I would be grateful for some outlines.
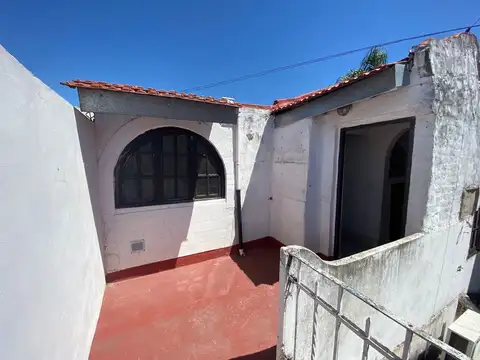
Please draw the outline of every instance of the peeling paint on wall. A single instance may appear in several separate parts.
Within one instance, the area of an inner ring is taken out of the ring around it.
[[[240,134],[239,172],[241,193],[242,197],[242,215],[244,240],[247,241],[269,236],[271,236],[270,229],[270,203],[269,199],[272,195],[271,190],[271,182],[273,135],[273,119],[269,110],[250,108],[240,108],[238,121]]]
[[[434,40],[425,48],[420,49],[411,73],[411,85],[400,91],[356,104],[347,116],[337,120],[344,123],[329,128],[325,121],[330,115],[318,117],[324,121],[319,127],[331,136],[340,126],[386,118],[374,114],[376,110],[367,109],[367,104],[390,97],[394,110],[406,100],[416,100],[408,104],[409,116],[416,117],[411,183],[408,207],[407,232],[418,232],[406,238],[336,261],[324,262],[312,253],[306,255],[315,266],[328,272],[404,319],[420,327],[429,324],[431,331],[437,331],[439,326],[451,323],[459,294],[467,290],[472,274],[474,259],[468,257],[471,229],[471,215],[464,220],[459,219],[462,194],[464,189],[480,183],[480,102],[478,72],[478,51],[477,40],[473,35],[463,34],[442,40]],[[312,300],[300,294],[295,296],[284,287],[287,271],[297,271],[293,262],[289,268],[284,258],[281,264],[281,312],[278,351],[293,357],[293,339],[297,340],[296,357],[317,359],[330,358],[335,324],[331,315],[315,310]],[[371,317],[373,335],[383,344],[393,349],[403,341],[406,332],[387,323],[383,316],[379,316],[348,296],[342,304],[342,311],[360,327],[367,317]],[[346,330],[341,328],[339,358],[358,358],[362,352],[362,342]],[[294,274],[313,289],[313,284],[322,279],[307,268],[300,267],[300,272]],[[335,307],[336,289],[322,283],[319,287],[322,297]],[[313,336],[313,318],[321,331]],[[332,166],[328,164],[320,169],[330,175]],[[321,198],[329,192],[320,190]],[[407,97],[397,97],[402,91]],[[301,324],[295,333],[295,324]],[[338,144],[329,144],[330,149]]]

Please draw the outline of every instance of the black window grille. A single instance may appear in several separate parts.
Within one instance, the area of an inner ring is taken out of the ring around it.
[[[125,148],[120,156],[115,169],[115,208],[122,208],[166,204],[192,201],[198,199],[221,198],[225,196],[225,178],[223,164],[215,148],[204,138],[192,132],[183,129],[170,127],[151,130],[137,137]]]

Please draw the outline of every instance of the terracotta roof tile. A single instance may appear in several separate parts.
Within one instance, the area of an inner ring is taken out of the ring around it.
[[[119,84],[112,84],[101,81],[81,80],[75,80],[64,82],[60,84],[75,88],[96,89],[100,90],[139,94],[182,99],[207,103],[218,104],[235,107],[246,107],[270,110],[275,113],[285,111],[296,107],[334,91],[352,84],[363,79],[370,77],[400,63],[404,63],[407,59],[406,58],[396,62],[382,65],[370,71],[348,80],[339,82],[327,87],[291,98],[281,99],[275,100],[272,106],[231,102],[225,99],[217,99],[210,96],[201,96],[193,94],[182,93],[170,90],[160,90],[152,88],[145,88],[138,86]]]
[[[330,86],[320,89],[304,94],[298,96],[293,98],[281,99],[275,100],[272,106],[272,111],[275,113],[283,111],[296,107],[300,105],[318,98],[329,93],[352,84],[363,79],[370,77],[387,69],[392,67],[396,64],[405,62],[407,60],[406,58],[396,62],[382,65],[372,70],[350,79],[343,81],[338,82]]]
[[[152,88],[144,88],[139,86],[119,84],[113,84],[100,81],[82,80],[77,79],[65,82],[61,82],[61,84],[72,88],[95,89],[100,90],[120,92],[155,96],[182,99],[195,101],[214,104],[218,104],[227,106],[238,107],[242,106],[241,104],[234,102],[232,103],[225,99],[219,99],[191,94],[180,93],[175,91],[160,90]]]
[[[246,107],[250,108],[261,109],[269,110],[273,107],[270,105],[265,105],[253,104],[243,103],[239,103],[241,107]]]
[[[338,82],[328,87],[321,89],[292,98],[275,100],[271,108],[273,113],[284,111],[298,106],[309,101],[313,100],[333,91],[349,85],[358,81],[369,77],[386,69],[394,66],[395,64],[404,63],[409,59],[404,57],[404,59],[391,63],[379,66],[379,67],[354,78],[342,82]],[[445,37],[444,39],[461,37],[463,35],[475,36],[474,34],[467,32],[461,32]],[[425,47],[430,45],[434,38],[427,38],[415,47],[420,48]]]

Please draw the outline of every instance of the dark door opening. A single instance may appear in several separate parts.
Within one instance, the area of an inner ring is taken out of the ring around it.
[[[414,120],[407,119],[343,129],[341,130],[339,155],[334,257],[340,258],[364,251],[391,241],[399,239],[405,236],[406,217],[408,196]]]
[[[390,204],[389,209],[390,213],[390,217],[388,225],[388,240],[393,239],[398,239],[403,237],[405,233],[405,223],[403,215],[404,211],[404,203],[405,185],[405,181],[393,184],[390,184]]]
[[[383,201],[382,226],[382,231],[381,235],[382,243],[386,243],[403,237],[405,236],[406,214],[406,207],[408,199],[407,177],[409,170],[410,130],[406,130],[399,138],[395,139],[390,148],[391,149],[387,155]]]

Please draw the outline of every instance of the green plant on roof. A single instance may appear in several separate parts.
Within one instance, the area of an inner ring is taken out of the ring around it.
[[[351,69],[344,75],[339,78],[338,81],[343,81],[348,80],[363,74],[364,73],[372,70],[378,67],[378,66],[386,64],[388,59],[388,55],[386,50],[382,47],[373,46],[364,57],[361,62],[359,69]]]

